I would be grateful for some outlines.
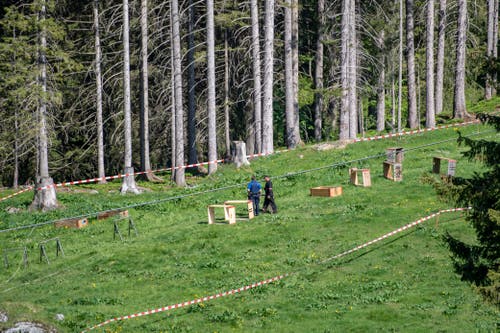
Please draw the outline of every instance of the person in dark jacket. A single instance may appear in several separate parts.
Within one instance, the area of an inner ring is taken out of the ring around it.
[[[277,207],[274,200],[273,186],[269,176],[265,176],[265,188],[264,186],[265,194],[265,198],[262,210],[263,212],[267,212],[268,210],[267,209],[270,204],[271,208],[271,213],[276,214],[277,212]]]
[[[248,199],[252,201],[253,203],[254,214],[257,216],[259,215],[259,207],[261,191],[261,185],[260,183],[256,181],[256,177],[252,175],[251,181],[247,186]]]

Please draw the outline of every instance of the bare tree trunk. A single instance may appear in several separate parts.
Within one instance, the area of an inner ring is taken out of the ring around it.
[[[412,129],[418,127],[417,116],[417,101],[416,90],[415,67],[415,63],[414,30],[414,0],[406,0],[406,10],[407,42],[407,77],[408,99],[408,126]]]
[[[224,58],[225,67],[224,70],[224,107],[225,129],[225,141],[226,151],[225,156],[226,158],[231,156],[230,126],[229,111],[230,111],[229,90],[229,58],[228,33],[227,29],[224,34],[225,39]]]
[[[384,53],[385,45],[385,30],[382,29],[379,36],[378,41],[378,47],[381,53],[380,62],[380,68],[378,84],[377,95],[377,114],[376,127],[378,132],[384,131],[385,127],[385,60],[386,58]]]
[[[285,27],[284,36],[284,42],[285,50],[284,54],[285,68],[285,98],[286,132],[286,143],[289,148],[295,148],[296,144],[297,144],[294,131],[295,121],[294,90],[293,73],[294,68],[293,64],[292,47],[292,0],[286,0],[284,8],[284,29]]]
[[[177,165],[176,160],[176,113],[175,90],[175,69],[173,52],[173,48],[171,48],[171,86],[170,84],[171,92],[171,122],[170,126],[171,134],[171,180],[175,181],[175,176],[176,172],[174,168]],[[173,36],[172,29],[172,25],[171,28],[171,33]]]
[[[182,77],[181,54],[180,31],[180,22],[179,15],[178,0],[171,0],[172,40],[173,57],[174,87],[175,113],[175,165],[180,168],[175,170],[174,177],[175,181],[178,186],[186,186],[184,168],[180,167],[184,165],[184,131],[183,127],[184,119],[183,114]]]
[[[324,13],[325,9],[325,0],[317,0],[317,12],[319,24],[317,28],[318,35],[316,43],[315,66],[315,72],[314,79],[315,91],[314,114],[315,139],[318,143],[322,138],[322,117],[324,100],[323,97],[323,89],[324,85],[323,78],[323,55],[324,57],[323,47],[325,23]]]
[[[259,154],[262,150],[262,95],[261,72],[260,40],[258,4],[257,0],[251,0],[251,8],[252,34],[252,49],[253,71],[253,82],[254,86],[253,91],[253,108],[254,114],[253,118],[254,122],[251,126],[250,132],[254,131],[255,151]],[[249,148],[250,144],[247,144],[247,148]]]
[[[394,66],[392,66],[391,79],[391,120],[392,132],[394,132],[396,128],[396,105],[395,86],[395,79]]]
[[[275,0],[265,0],[265,26],[264,55],[264,71],[263,94],[262,131],[262,153],[270,153],[274,151],[273,142],[274,129],[273,128],[273,87],[274,57],[273,53],[274,41],[274,12]]]
[[[344,140],[349,138],[349,118],[350,102],[349,85],[350,73],[349,66],[350,62],[349,53],[350,42],[349,13],[351,0],[343,0],[342,11],[341,34],[341,84],[342,88],[341,95],[340,124],[339,139]]]
[[[195,89],[196,82],[195,81],[195,57],[194,59],[195,49],[194,37],[195,31],[195,7],[193,4],[193,0],[189,0],[188,19],[188,34],[187,38],[188,42],[187,58],[188,86],[188,117],[187,121],[188,137],[188,164],[194,164],[198,162],[196,142],[196,112]]]
[[[358,111],[357,84],[357,69],[358,65],[357,48],[356,19],[356,0],[350,0],[349,19],[349,45],[350,43],[349,52],[349,87],[350,101],[349,108],[350,106],[349,115],[349,136],[351,139],[356,138],[358,131]]]
[[[208,88],[207,107],[208,129],[208,160],[211,162],[217,160],[217,144],[216,121],[216,107],[215,76],[215,53],[214,20],[214,4],[213,0],[207,0],[207,20],[206,24],[207,34],[207,84]],[[213,174],[217,169],[217,163],[210,163],[208,166],[208,173]]]
[[[446,0],[440,0],[439,16],[438,31],[438,45],[437,54],[436,75],[435,98],[435,114],[440,114],[443,110],[443,91],[444,71],[445,49],[445,41],[446,19]]]
[[[499,6],[500,6],[499,2],[496,2],[495,6],[494,17],[493,38],[493,57],[496,63],[498,60],[498,43],[499,35],[498,31],[499,25]],[[497,95],[498,79],[498,71],[496,71],[493,75],[492,91],[492,95],[495,96]]]
[[[129,192],[136,194],[140,193],[136,186],[134,174],[134,169],[132,163],[132,131],[131,108],[130,68],[129,32],[129,9],[128,0],[123,0],[123,60],[124,66],[123,71],[124,117],[124,135],[125,139],[124,156],[124,173],[130,175],[123,178],[122,186],[120,190],[122,194]]]
[[[496,3],[498,3],[498,0],[488,0],[488,16],[487,39],[487,58],[489,63],[493,58],[494,37],[495,13]],[[485,93],[484,98],[489,101],[492,97],[492,74],[488,68],[486,75],[485,89]]]
[[[148,71],[148,0],[141,0],[141,15],[140,19],[141,31],[141,68],[140,72],[141,80],[141,94],[140,133],[141,167],[142,171],[151,171],[149,136],[149,87],[148,80],[149,76]],[[152,173],[146,173],[144,178],[150,181],[159,180],[159,178],[154,176]]]
[[[46,98],[47,90],[47,59],[46,57],[47,41],[45,26],[46,14],[46,8],[45,1],[42,1],[39,18],[39,22],[41,27],[40,36],[40,43],[38,59],[39,75],[39,83],[42,94],[39,100],[38,113],[38,141],[39,175],[38,173],[35,189],[35,195],[31,207],[35,209],[50,210],[58,207],[58,205],[53,180],[49,175],[48,156],[47,114],[47,102]],[[43,188],[48,186],[48,188],[40,190],[37,188]]]
[[[427,40],[426,57],[426,128],[432,128],[436,126],[435,115],[435,99],[434,94],[435,90],[434,83],[434,0],[428,0],[427,5],[427,32],[426,36]]]
[[[14,150],[13,155],[14,153],[14,160],[13,181],[12,188],[17,189],[19,185],[19,128],[18,119],[19,117],[18,112],[16,107],[14,110]],[[12,55],[11,69],[14,74],[16,71],[16,56],[15,51],[13,57]],[[16,40],[16,29],[14,26],[13,31],[13,39]]]
[[[14,189],[17,189],[19,185],[19,138],[18,140],[19,135],[18,116],[17,110],[15,110],[14,119],[14,128],[15,132],[14,147],[14,162],[13,181],[13,185],[12,185]]]
[[[465,74],[466,52],[466,41],[467,19],[467,0],[458,0],[458,8],[457,31],[456,54],[455,77],[454,102],[454,108],[453,112],[454,118],[458,118],[462,119],[468,115],[466,110],[465,87]]]
[[[299,30],[298,26],[299,16],[299,7],[298,0],[291,0],[291,10],[292,18],[291,22],[292,28],[291,49],[292,53],[293,75],[292,74],[293,82],[293,96],[294,116],[293,131],[294,143],[294,147],[301,143],[300,132],[300,126],[299,103],[298,99],[299,85],[299,48],[298,44],[299,36]]]
[[[100,39],[99,20],[99,12],[98,8],[99,4],[99,0],[95,0],[93,9],[94,15],[95,43],[95,62],[96,88],[96,117],[97,135],[98,171],[99,183],[106,183],[105,177],[104,156],[104,144],[103,121],[103,110],[102,93],[103,89],[102,82],[101,66],[102,60],[102,55]]]
[[[399,56],[398,79],[398,98],[397,127],[397,131],[401,133],[402,127],[402,83],[403,61],[403,0],[400,0],[399,9],[400,18],[399,27]]]

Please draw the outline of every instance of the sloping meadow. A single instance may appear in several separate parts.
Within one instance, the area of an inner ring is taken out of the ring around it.
[[[473,232],[459,212],[447,214],[337,260],[328,258],[451,205],[439,199],[426,179],[432,176],[432,156],[457,159],[456,176],[469,176],[483,166],[462,159],[454,128],[401,138],[352,144],[343,149],[319,151],[312,146],[253,160],[250,166],[238,170],[226,164],[213,177],[190,176],[188,189],[175,189],[167,183],[157,184],[139,183],[149,190],[138,196],[118,194],[119,182],[102,185],[87,185],[57,193],[63,208],[48,214],[26,212],[32,194],[23,195],[1,204],[0,229],[152,201],[159,203],[130,208],[129,212],[138,231],[138,236],[128,233],[128,219],[115,222],[124,240],[114,236],[114,219],[101,220],[89,219],[89,226],[78,230],[49,226],[0,233],[2,250],[27,247],[29,264],[24,268],[22,251],[8,252],[9,267],[0,268],[0,309],[9,315],[9,321],[0,327],[12,327],[14,322],[27,319],[41,322],[62,332],[80,331],[108,319],[182,302],[243,286],[285,273],[295,273],[274,283],[215,300],[165,312],[110,324],[97,331],[130,332],[192,332],[209,331],[226,332],[277,331],[339,332],[394,331],[493,331],[498,328],[499,310],[483,302],[474,289],[455,274],[441,235],[446,231],[467,238],[473,238]],[[244,220],[243,207],[236,207],[239,218],[236,225],[227,225],[218,210],[219,223],[208,225],[206,205],[246,198],[245,184],[254,173],[261,182],[264,175],[271,175],[279,212],[275,215],[263,214],[251,220]],[[403,164],[403,181],[395,182],[382,177],[382,164],[387,147],[402,147],[406,149]],[[370,168],[372,187],[355,187],[349,183],[348,167]],[[343,195],[336,197],[310,197],[309,188],[317,186],[343,186]],[[474,125],[459,130],[483,138],[495,135],[488,126]],[[65,255],[56,256],[56,244],[50,240],[45,246],[50,265],[45,258],[40,262],[40,243],[58,236]],[[20,207],[22,212],[10,215],[4,211],[8,207]],[[55,314],[64,314],[64,321],[55,321]]]

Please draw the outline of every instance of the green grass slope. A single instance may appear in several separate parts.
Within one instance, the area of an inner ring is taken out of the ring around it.
[[[162,184],[139,183],[151,190],[139,196],[121,196],[117,191],[119,183],[74,187],[58,193],[62,209],[47,214],[26,212],[32,194],[24,194],[0,204],[0,229],[40,222],[150,201],[164,200],[158,204],[142,206],[129,210],[139,232],[138,237],[125,235],[125,241],[113,240],[113,221],[91,221],[91,225],[81,230],[57,229],[49,226],[0,234],[1,249],[28,246],[30,265],[23,269],[21,254],[9,254],[10,268],[0,267],[0,309],[9,314],[10,322],[0,324],[0,330],[24,319],[35,320],[56,328],[61,332],[76,332],[110,318],[177,303],[239,287],[284,273],[297,273],[278,282],[235,295],[185,308],[111,324],[95,331],[104,332],[257,332],[375,332],[379,331],[410,332],[493,332],[500,326],[498,309],[486,304],[469,284],[462,282],[455,273],[441,237],[446,231],[465,238],[473,238],[473,231],[458,212],[442,215],[437,226],[434,220],[335,261],[321,262],[332,256],[378,237],[403,225],[451,205],[438,199],[431,185],[421,181],[432,169],[432,155],[458,159],[457,176],[468,176],[482,168],[481,164],[463,159],[456,143],[456,129],[448,129],[394,139],[352,144],[343,149],[320,151],[311,146],[251,161],[251,166],[238,170],[226,164],[212,177],[190,177],[188,190],[178,189]],[[238,221],[236,225],[207,225],[206,205],[232,199],[245,199],[245,184],[252,175],[272,175],[279,213],[262,215],[250,221]],[[392,182],[382,177],[382,157],[363,160],[350,165],[303,171],[384,153],[386,148],[395,146],[409,149],[405,155],[402,182]],[[372,188],[354,187],[348,183],[348,166],[371,168]],[[38,242],[58,236],[64,248],[65,257],[56,257],[53,242],[47,248],[51,264],[39,263]],[[308,188],[322,185],[341,185],[344,190],[343,196],[332,198],[310,197]],[[499,139],[490,126],[474,125],[459,129],[466,134],[482,133],[475,137]],[[22,211],[15,214],[6,214],[6,207],[20,207]],[[203,193],[199,192],[237,184],[225,190]],[[57,323],[53,316],[63,313],[66,320]],[[193,194],[181,199],[167,200],[175,195]],[[126,235],[126,223],[121,223],[121,231]],[[98,190],[97,194],[86,191],[90,189]]]

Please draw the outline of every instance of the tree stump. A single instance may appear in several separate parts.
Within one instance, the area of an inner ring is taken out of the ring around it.
[[[34,199],[30,207],[31,209],[35,209],[45,211],[51,210],[57,208],[58,206],[55,187],[53,186],[54,184],[53,180],[50,176],[45,178],[37,178],[35,189],[35,194]],[[37,189],[44,188],[41,190]]]
[[[247,158],[246,151],[246,143],[243,141],[233,141],[232,144],[232,158],[233,162],[236,166],[236,168],[240,168],[243,165],[250,165],[250,163]]]
[[[125,194],[128,192],[130,192],[134,194],[140,194],[141,192],[137,187],[135,182],[134,171],[133,167],[125,167],[124,172],[124,174],[129,174],[128,176],[124,176],[123,179],[122,185],[120,190],[121,194]]]

